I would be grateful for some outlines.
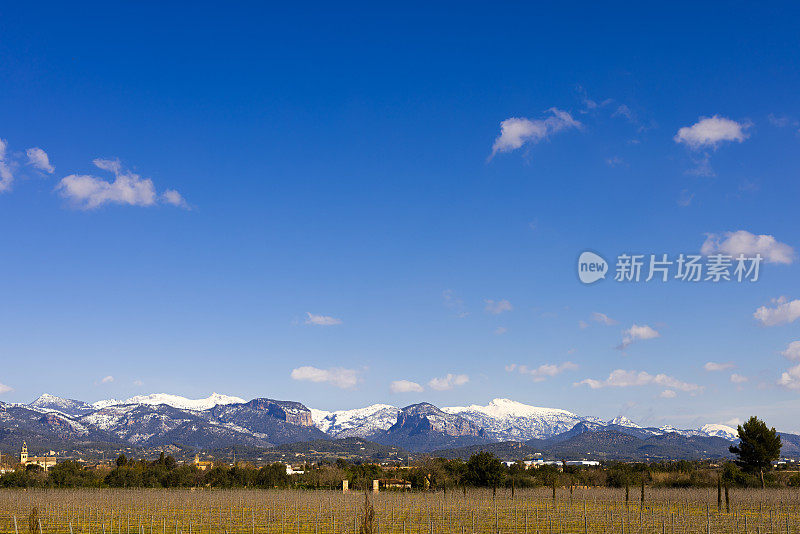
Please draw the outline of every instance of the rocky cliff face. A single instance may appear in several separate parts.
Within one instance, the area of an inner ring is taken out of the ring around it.
[[[388,431],[392,432],[402,430],[414,430],[419,432],[434,431],[457,437],[465,436],[484,437],[486,433],[483,429],[467,419],[458,415],[449,414],[428,403],[421,403],[406,407],[399,412],[397,422]]]
[[[314,426],[314,424],[311,412],[306,406],[301,403],[292,401],[280,401],[264,398],[259,398],[249,401],[244,405],[254,409],[267,411],[272,416],[291,424],[310,427]]]

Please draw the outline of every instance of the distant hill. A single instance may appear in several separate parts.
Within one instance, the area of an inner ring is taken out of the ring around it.
[[[546,440],[533,439],[524,443],[508,442],[476,445],[439,451],[435,454],[451,458],[466,458],[478,451],[490,451],[502,459],[511,461],[530,458],[537,455],[547,459],[562,460],[658,460],[724,458],[732,457],[728,450],[731,442],[717,437],[686,436],[675,433],[660,435],[647,435],[641,437],[612,428],[598,427],[591,429],[589,425],[579,423],[571,430]]]
[[[265,456],[287,458],[299,455],[312,460],[329,460],[340,458],[351,460],[364,459],[375,461],[401,461],[410,457],[408,452],[396,446],[384,445],[359,438],[352,437],[343,439],[329,440],[318,440],[280,445],[266,451]]]

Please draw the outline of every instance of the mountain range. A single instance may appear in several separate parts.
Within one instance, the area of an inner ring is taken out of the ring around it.
[[[595,417],[581,416],[562,409],[534,407],[508,399],[494,399],[487,405],[440,408],[428,403],[415,404],[401,408],[385,404],[377,404],[354,410],[330,411],[310,409],[300,402],[260,398],[249,400],[215,393],[204,399],[189,399],[175,395],[157,394],[89,403],[45,394],[29,404],[0,403],[0,449],[15,450],[25,439],[31,447],[50,448],[86,446],[98,443],[129,447],[153,448],[177,444],[191,449],[210,450],[235,446],[265,448],[323,440],[345,440],[355,438],[413,453],[439,452],[451,455],[481,447],[566,458],[600,457],[608,458],[694,458],[726,456],[728,444],[738,439],[736,430],[726,425],[709,424],[697,429],[643,427],[621,416],[607,422]],[[800,436],[785,434],[784,454],[800,456]]]

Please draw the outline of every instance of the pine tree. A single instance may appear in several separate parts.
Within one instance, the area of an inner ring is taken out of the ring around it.
[[[781,447],[781,439],[774,428],[768,428],[766,424],[754,415],[743,425],[738,425],[739,444],[735,446],[730,446],[729,450],[738,456],[736,463],[746,471],[759,474],[762,488],[764,487],[764,471],[771,469],[773,461],[779,458]]]

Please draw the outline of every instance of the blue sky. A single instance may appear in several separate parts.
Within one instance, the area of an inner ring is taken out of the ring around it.
[[[212,393],[295,399],[315,408],[344,409],[381,401],[403,406],[423,399],[443,406],[486,402],[496,396],[608,418],[623,414],[641,423],[687,427],[759,416],[783,430],[800,431],[800,343],[800,275],[797,203],[800,195],[800,87],[798,13],[787,5],[671,4],[669,8],[585,5],[565,7],[473,4],[410,5],[382,8],[367,4],[282,6],[136,3],[68,5],[5,5],[0,13],[0,132],[6,176],[0,196],[0,307],[1,401],[28,402],[43,392],[89,400],[165,391],[197,398]],[[609,279],[585,287],[576,278],[576,257],[589,248],[613,262],[619,253],[697,254],[709,235],[719,252],[761,252],[769,256],[757,283],[616,283]]]

